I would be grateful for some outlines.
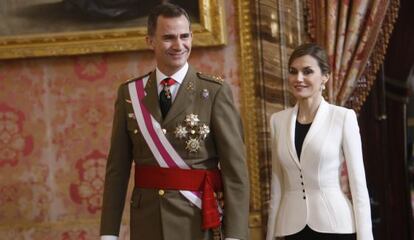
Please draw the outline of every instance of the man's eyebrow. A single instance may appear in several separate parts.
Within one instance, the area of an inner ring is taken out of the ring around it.
[[[161,36],[164,38],[173,38],[177,35],[173,34],[165,34]]]
[[[170,38],[181,37],[185,37],[190,36],[190,33],[183,33],[181,34],[165,34],[161,36],[164,38]]]

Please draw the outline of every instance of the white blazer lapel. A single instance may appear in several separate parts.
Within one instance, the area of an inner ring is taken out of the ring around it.
[[[296,163],[299,168],[301,168],[295,145],[295,129],[297,116],[298,110],[298,104],[296,104],[292,110],[290,115],[288,118],[286,133],[288,133],[286,135],[288,138],[288,146],[289,152],[293,161]]]
[[[316,114],[311,126],[304,140],[302,147],[302,153],[305,151],[307,146],[313,137],[319,132],[320,128],[324,126],[327,118],[328,117],[329,105],[326,101],[322,99],[322,100]],[[327,125],[324,127],[328,127]]]

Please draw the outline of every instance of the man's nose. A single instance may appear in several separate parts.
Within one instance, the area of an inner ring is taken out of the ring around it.
[[[183,44],[182,40],[178,38],[179,39],[176,39],[173,43],[173,48],[179,50],[182,48]]]

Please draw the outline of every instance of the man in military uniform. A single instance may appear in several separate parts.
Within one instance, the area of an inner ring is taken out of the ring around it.
[[[156,69],[147,75],[130,80],[119,87],[116,101],[111,143],[106,169],[100,233],[102,239],[117,239],[118,237],[131,165],[135,163],[135,184],[131,202],[131,239],[140,240],[176,240],[241,239],[248,239],[249,185],[240,115],[235,108],[230,87],[222,79],[195,71],[187,62],[191,50],[192,36],[189,17],[182,8],[171,4],[162,4],[154,9],[148,19],[148,44],[154,52],[156,61]],[[217,192],[223,192],[223,209],[217,206]]]

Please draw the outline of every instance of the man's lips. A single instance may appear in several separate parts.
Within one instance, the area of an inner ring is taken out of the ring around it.
[[[182,51],[184,52],[169,52],[168,55],[174,58],[179,58],[183,56],[188,52],[186,51]]]

